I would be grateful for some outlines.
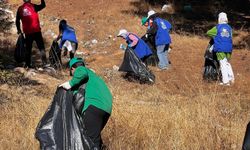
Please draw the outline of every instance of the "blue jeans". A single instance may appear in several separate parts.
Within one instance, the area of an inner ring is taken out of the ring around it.
[[[169,66],[168,53],[167,51],[169,47],[169,44],[165,44],[167,45],[159,45],[156,47],[157,51],[157,55],[159,59],[159,62],[158,67],[161,69],[165,68]]]

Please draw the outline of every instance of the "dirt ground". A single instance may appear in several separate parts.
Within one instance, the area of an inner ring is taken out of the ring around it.
[[[126,0],[55,0],[46,1],[47,7],[39,13],[43,34],[46,39],[46,50],[48,51],[53,39],[48,30],[56,34],[58,33],[58,24],[60,19],[66,19],[70,25],[76,29],[79,45],[78,51],[84,52],[84,57],[89,67],[93,69],[104,78],[111,90],[114,98],[113,113],[109,122],[103,133],[104,141],[109,149],[216,149],[235,150],[241,148],[246,126],[250,119],[250,77],[250,51],[246,49],[234,49],[233,56],[231,62],[236,80],[235,84],[229,87],[222,87],[215,83],[207,83],[202,80],[202,68],[204,64],[204,51],[210,39],[202,36],[177,34],[173,31],[172,36],[172,50],[169,56],[172,63],[171,69],[166,71],[157,71],[157,67],[150,67],[156,77],[156,83],[152,85],[144,85],[129,82],[123,79],[120,73],[113,70],[113,66],[119,66],[122,61],[124,52],[119,49],[119,45],[126,42],[116,37],[119,30],[124,28],[141,36],[145,33],[146,29],[140,25],[140,17],[130,12],[139,9],[130,3],[134,1]],[[5,138],[0,139],[0,149],[38,149],[39,145],[33,136],[35,128],[51,100],[57,85],[68,79],[67,70],[63,70],[60,79],[44,74],[31,78],[41,84],[19,86],[6,83],[0,85],[2,97],[8,101],[0,104],[1,112],[0,136]],[[13,10],[16,10],[21,1],[9,0]],[[16,39],[16,35],[11,35],[7,38],[11,40]],[[95,39],[99,42],[96,44],[90,43]],[[34,0],[34,4],[40,2],[38,0]]]

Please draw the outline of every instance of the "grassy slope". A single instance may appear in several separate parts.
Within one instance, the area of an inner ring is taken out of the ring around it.
[[[114,104],[112,116],[108,124],[103,133],[104,141],[111,149],[222,149],[240,149],[241,147],[246,125],[249,120],[249,115],[250,109],[249,103],[250,99],[249,80],[250,71],[249,62],[249,51],[245,50],[236,50],[233,55],[232,62],[233,67],[236,77],[236,83],[231,87],[221,87],[216,84],[211,84],[203,83],[201,79],[201,71],[203,63],[203,51],[207,44],[208,40],[200,37],[191,37],[181,36],[173,34],[173,50],[169,56],[173,64],[172,69],[166,72],[156,72],[155,68],[150,68],[155,72],[157,79],[156,84],[152,86],[127,82],[120,77],[120,73],[112,71],[112,66],[117,65],[121,62],[123,54],[117,48],[123,40],[107,40],[108,45],[98,45],[91,48],[87,49],[91,54],[87,59],[90,67],[95,69],[107,82],[114,96]],[[64,75],[64,80],[56,79],[44,74],[31,77],[41,85],[27,85],[19,86],[8,84],[0,84],[1,101],[6,101],[0,104],[0,134],[2,138],[0,140],[0,149],[39,149],[39,144],[34,138],[35,127],[45,111],[53,96],[56,86],[68,78]],[[105,38],[110,34],[114,36],[120,28],[126,28],[141,35],[146,30],[139,25],[139,18],[130,14],[122,14],[120,10],[132,9],[128,2],[120,0],[95,1],[88,3],[82,0],[73,1],[69,0],[60,3],[72,3],[72,5],[61,7],[57,1],[48,1],[46,10],[40,14],[43,22],[45,22],[44,31],[50,28],[57,32],[57,24],[45,20],[52,16],[62,17],[66,15],[72,25],[77,27],[79,38],[85,41],[96,38],[100,41],[105,41]],[[107,51],[107,54],[92,54],[92,50]],[[88,20],[94,20],[94,24],[88,25]],[[71,11],[74,15],[68,16]],[[123,5],[119,4],[123,1]]]

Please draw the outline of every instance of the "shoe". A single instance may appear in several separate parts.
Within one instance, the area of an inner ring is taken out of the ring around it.
[[[228,83],[224,83],[222,82],[220,83],[219,84],[219,85],[226,86],[230,86],[230,85],[229,81]]]
[[[46,68],[50,67],[50,64],[45,64],[44,63],[43,68]]]
[[[231,82],[229,83],[234,84],[235,82],[235,80],[233,79],[229,81]]]

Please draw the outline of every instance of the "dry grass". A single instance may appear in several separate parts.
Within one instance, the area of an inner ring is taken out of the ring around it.
[[[119,40],[107,40],[109,45],[92,47],[88,51],[96,50],[107,51],[107,54],[92,54],[86,59],[90,67],[95,69],[107,82],[114,96],[113,113],[108,123],[103,132],[103,138],[105,143],[111,150],[128,149],[161,149],[210,150],[214,149],[219,150],[234,150],[241,149],[245,128],[250,117],[250,92],[249,83],[250,69],[249,65],[250,59],[248,50],[237,50],[233,53],[232,64],[236,77],[236,83],[230,87],[221,87],[214,83],[204,83],[201,78],[203,62],[204,60],[203,56],[208,40],[197,36],[190,37],[173,34],[173,49],[170,55],[170,59],[173,65],[171,70],[164,72],[156,72],[156,68],[151,68],[154,72],[156,76],[156,82],[153,86],[127,82],[121,78],[119,73],[112,70],[112,66],[120,64],[124,53],[118,50],[119,44],[125,41]],[[8,149],[15,150],[39,149],[39,143],[34,137],[35,128],[47,108],[53,97],[57,85],[68,79],[60,80],[44,74],[39,74],[31,79],[41,84],[37,85],[25,85],[19,86],[7,84],[0,84],[0,150],[4,150]],[[61,18],[66,17],[77,30],[80,39],[86,41],[97,37],[100,42],[110,34],[114,36],[121,27],[142,35],[146,29],[139,25],[140,18],[128,13],[128,14],[121,13],[121,10],[125,10],[133,8],[128,1],[119,0],[115,1],[95,1],[91,4],[81,0],[75,6],[67,6],[67,11],[81,8],[82,11],[75,11],[72,17],[57,3],[60,1],[48,1],[46,10],[40,14],[45,15],[41,19],[45,22],[44,31],[50,28],[57,32],[57,24],[52,22],[45,21],[47,17],[55,16]],[[90,25],[87,23],[92,20],[96,20],[94,24]],[[72,1],[62,1],[61,5],[67,2],[73,2]],[[18,4],[18,1],[10,0],[13,3]],[[102,14],[106,14],[106,19]]]

